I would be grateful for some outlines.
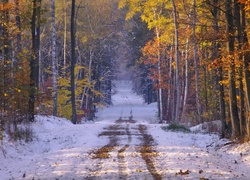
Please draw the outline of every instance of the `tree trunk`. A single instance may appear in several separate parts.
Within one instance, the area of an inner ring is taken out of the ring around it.
[[[94,52],[93,48],[90,48],[89,53],[89,57],[88,72],[87,77],[88,75],[88,85],[84,86],[82,99],[82,103],[81,107],[83,107],[84,99],[84,95],[85,97],[85,107],[89,112],[91,107],[90,105],[91,97],[91,92],[92,94],[90,87],[92,83],[92,65],[94,56]],[[88,117],[91,114],[87,114]]]
[[[168,122],[173,119],[173,116],[172,115],[174,103],[173,102],[174,98],[173,97],[173,92],[172,94],[173,90],[172,89],[174,81],[173,79],[172,72],[172,68],[173,54],[172,56],[173,52],[173,46],[171,46],[170,49],[170,54],[168,66],[169,66],[168,81],[168,85],[169,87],[167,93],[168,94],[167,105],[168,109],[167,107],[168,121]],[[171,44],[174,44],[174,40],[173,38],[173,43]]]
[[[159,117],[161,123],[163,119],[163,102],[162,97],[163,99],[162,90],[162,79],[161,60],[160,42],[160,31],[158,26],[157,25],[155,29],[157,40],[157,63],[158,79],[158,86],[159,84],[158,91],[158,95]],[[157,20],[156,13],[154,10],[154,19]]]
[[[248,140],[250,139],[250,70],[249,66],[250,62],[250,54],[248,50],[245,50],[243,54],[243,69],[244,75],[243,79],[245,87],[246,108],[246,118],[247,116],[246,123],[246,128]],[[242,14],[241,25],[243,37],[242,38],[243,48],[249,48],[248,40],[246,32],[246,20],[245,9],[244,5],[242,5],[241,10]]]
[[[196,10],[197,12],[196,8],[197,4],[196,6],[196,0],[194,0],[193,3],[194,12],[193,23],[193,34],[194,48],[194,52],[193,57],[194,55],[195,72],[195,88],[196,100],[196,104],[198,116],[198,119],[199,123],[202,123],[201,112],[200,94],[199,89],[199,69],[198,65],[197,50],[196,33],[196,25],[197,17]]]
[[[67,36],[67,13],[66,4],[66,0],[64,0],[65,7],[64,12],[64,41],[63,50],[64,48],[63,55],[64,65],[64,69],[66,69],[66,50]]]
[[[9,123],[7,117],[6,119],[7,111],[7,93],[8,95],[7,88],[8,84],[7,79],[7,72],[8,62],[10,58],[10,54],[9,47],[10,49],[9,36],[8,28],[9,22],[9,13],[7,9],[5,11],[1,12],[0,17],[1,18],[0,27],[2,31],[0,31],[2,34],[1,33],[2,37],[0,37],[2,41],[1,44],[3,47],[3,52],[1,50],[0,53],[1,53],[3,53],[2,56],[4,57],[1,57],[1,54],[0,55],[1,59],[3,62],[3,75],[1,79],[2,84],[3,88],[2,94],[3,102],[1,102],[2,107],[1,105],[0,125],[0,141],[3,139],[5,131],[6,125],[10,124]],[[4,0],[4,5],[8,3],[9,2],[8,0]]]
[[[225,7],[226,5],[226,10],[227,30],[227,36],[228,38],[227,49],[229,56],[228,60],[229,62],[229,66],[230,66],[228,71],[229,83],[229,100],[230,112],[232,128],[232,137],[236,138],[240,136],[240,126],[239,122],[238,109],[236,95],[236,91],[235,72],[235,64],[233,55],[234,51],[234,25],[233,20],[232,5],[232,0],[226,0]]]
[[[53,115],[56,116],[57,116],[57,68],[56,51],[56,31],[55,14],[55,0],[52,0],[52,4],[51,8],[52,12],[52,64],[53,80],[53,111]]]
[[[175,116],[175,123],[179,123],[180,109],[180,98],[181,92],[180,94],[181,89],[180,85],[179,68],[180,68],[179,63],[179,42],[178,37],[179,39],[178,29],[177,12],[175,2],[175,0],[172,0],[173,9],[174,15],[175,34],[175,55],[176,71],[176,99]]]
[[[75,69],[75,50],[76,46],[75,37],[75,0],[72,0],[71,19],[71,69],[70,67],[71,73],[70,81],[71,83],[71,95],[72,113],[72,123],[75,124],[76,124],[76,111],[75,94],[75,77],[74,73]]]
[[[20,15],[19,4],[19,0],[16,0],[15,3],[16,8],[15,6],[16,16],[16,25],[18,29],[17,36],[16,34],[17,44],[17,56],[20,56],[21,50],[22,52],[21,41],[21,20]],[[19,57],[16,58],[19,59]]]
[[[244,66],[240,65],[239,70],[239,84],[240,108],[239,112],[240,118],[240,131],[241,137],[244,137],[246,134],[246,127],[245,110],[245,99],[244,95],[243,78],[243,67]],[[236,0],[234,2],[235,21],[237,29],[238,49],[241,50],[242,50],[243,36],[241,23],[241,10],[239,2]],[[243,56],[241,53],[238,55],[240,60],[242,60]]]
[[[184,90],[183,105],[182,116],[182,118],[183,120],[186,114],[187,104],[188,93],[189,85],[189,75],[188,70],[189,66],[188,59],[188,53],[189,43],[189,39],[188,37],[186,42],[185,59],[185,83]]]
[[[224,85],[221,83],[223,79],[223,71],[222,67],[219,67],[218,70],[218,78],[219,94],[220,110],[220,115],[222,126],[221,133],[221,137],[224,138],[228,136],[228,130],[229,132],[228,126],[226,122],[226,111],[225,100]]]
[[[224,138],[228,135],[228,129],[226,121],[226,113],[225,100],[224,85],[221,83],[223,79],[223,70],[222,65],[219,66],[217,70],[217,75],[216,82],[218,89],[217,87],[219,94],[219,100],[220,114],[220,118],[222,125],[221,133],[221,137]],[[213,41],[213,47],[214,47],[212,56],[214,60],[215,59],[220,58],[219,53],[220,44],[219,43],[217,40],[217,35],[219,34],[219,30],[218,15],[219,15],[218,10],[218,0],[213,0],[213,10],[212,14],[214,19],[214,35],[215,39]]]
[[[160,122],[162,122],[163,118],[163,104],[162,95],[163,97],[162,90],[162,85],[161,64],[160,46],[160,34],[157,26],[156,28],[157,40],[158,48],[157,53],[158,51],[158,62],[157,66],[158,70],[158,79],[159,87],[158,91],[159,95],[158,94],[159,98],[159,112]]]
[[[41,0],[36,0],[37,2],[35,9],[36,7],[36,19],[37,17],[35,28],[36,28],[36,32],[35,37],[36,35],[35,41],[35,45],[36,49],[35,54],[35,77],[36,89],[39,90],[40,86],[40,82],[39,77],[40,73],[39,69],[40,71],[39,65],[41,64],[40,59],[41,61],[40,54],[41,56],[40,47],[40,30],[41,14]]]
[[[33,122],[34,121],[35,109],[35,93],[38,88],[39,84],[38,76],[39,74],[39,56],[40,36],[40,10],[41,0],[33,0],[33,5],[32,20],[31,24],[32,40],[32,54],[30,60],[30,83],[29,102],[29,121]]]

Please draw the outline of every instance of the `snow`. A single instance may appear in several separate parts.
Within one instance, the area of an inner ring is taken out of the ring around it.
[[[134,117],[130,117],[141,123],[145,122],[146,123],[155,123],[158,121],[157,116],[156,102],[149,105],[145,103],[141,97],[133,93],[132,92],[132,82],[130,81],[114,81],[115,86],[117,89],[116,88],[116,93],[112,97],[113,106],[104,110],[99,112],[100,113],[96,116],[100,117],[98,119],[99,123],[105,123],[110,122],[114,123],[114,121],[120,118],[124,119],[128,119],[131,115]]]
[[[165,131],[162,128],[163,124],[157,124],[157,104],[154,103],[149,105],[143,102],[142,98],[131,91],[131,81],[115,81],[116,89],[116,94],[112,95],[113,106],[99,110],[96,121],[91,123],[87,122],[79,125],[74,125],[67,119],[50,116],[37,116],[35,122],[31,125],[35,135],[33,141],[26,143],[22,141],[15,142],[9,141],[7,136],[2,143],[0,151],[0,180],[17,179],[61,179],[111,179],[203,179],[236,179],[245,180],[250,179],[250,143],[239,144],[235,144],[226,139],[219,139],[218,134],[198,133],[198,126],[193,129],[194,133],[188,133]],[[116,145],[108,152],[110,158],[94,158],[97,154],[97,150],[103,147],[111,147],[112,142]],[[122,133],[118,136],[110,135],[107,133]],[[142,144],[146,150],[144,154],[141,148]],[[116,123],[119,119],[123,123]]]

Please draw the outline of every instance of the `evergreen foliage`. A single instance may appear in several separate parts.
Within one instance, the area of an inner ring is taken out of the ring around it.
[[[172,124],[165,126],[162,127],[162,129],[167,131],[182,132],[187,132],[185,133],[191,132],[190,129],[183,125],[179,124],[172,123]]]

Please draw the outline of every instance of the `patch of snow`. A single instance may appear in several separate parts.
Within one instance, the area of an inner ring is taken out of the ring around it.
[[[219,131],[220,132],[222,128],[222,125],[220,120],[216,120],[216,121],[205,122],[201,124],[199,124],[190,128],[191,131],[197,133],[217,133],[217,135]]]

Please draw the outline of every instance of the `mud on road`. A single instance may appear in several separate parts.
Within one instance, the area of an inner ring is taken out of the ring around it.
[[[118,119],[116,123],[105,128],[99,135],[100,138],[108,138],[109,142],[104,146],[91,152],[92,158],[94,163],[91,166],[91,170],[89,175],[86,179],[110,179],[142,179],[140,178],[146,179],[161,180],[162,178],[161,174],[157,170],[154,164],[154,160],[157,156],[157,152],[155,151],[154,147],[156,143],[151,135],[147,131],[147,126],[141,124],[137,124],[136,121],[131,119],[126,120]]]

